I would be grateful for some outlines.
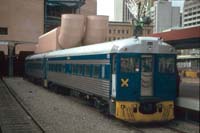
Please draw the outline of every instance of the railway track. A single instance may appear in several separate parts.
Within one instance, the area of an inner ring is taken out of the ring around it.
[[[28,132],[43,133],[45,132],[41,125],[35,120],[33,116],[26,108],[21,101],[17,96],[4,82],[5,81],[0,80],[0,133],[9,132],[15,133],[16,132]]]

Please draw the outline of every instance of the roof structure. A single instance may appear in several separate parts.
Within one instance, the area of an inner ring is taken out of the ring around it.
[[[168,43],[172,45],[176,48],[178,49],[193,48],[200,48],[200,26],[197,27],[187,28],[175,30],[167,31],[168,32],[157,33],[149,35],[147,36],[155,37],[159,37],[161,38]]]

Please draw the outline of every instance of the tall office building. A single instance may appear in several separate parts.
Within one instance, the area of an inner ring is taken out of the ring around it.
[[[132,21],[132,20],[134,17],[135,16],[131,13],[136,12],[134,13],[137,14],[138,7],[135,5],[139,5],[137,4],[141,3],[141,7],[140,12],[141,14],[141,9],[145,9],[143,7],[144,4],[146,8],[147,7],[151,7],[153,6],[153,2],[157,0],[114,0],[114,21],[119,21],[128,22]],[[130,8],[132,8],[130,9],[134,11],[132,12],[128,9]]]
[[[114,0],[114,21],[123,21],[123,0]]]
[[[127,22],[131,21],[133,17],[133,16],[129,10],[126,4],[125,0],[114,0],[114,21]]]
[[[123,0],[123,21],[126,22],[132,21],[133,17],[132,13],[130,12],[128,8],[126,2],[125,4],[125,0]]]
[[[159,0],[154,2],[154,6],[152,7],[151,8],[151,17],[153,24],[154,29],[153,30],[154,33],[161,32],[168,29],[175,27],[180,27],[180,7],[172,7],[171,2],[167,1]]]
[[[183,27],[187,27],[200,26],[200,1],[198,0],[185,0],[184,5],[182,17],[182,25]]]

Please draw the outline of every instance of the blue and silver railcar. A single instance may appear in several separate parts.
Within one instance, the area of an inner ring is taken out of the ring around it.
[[[144,37],[140,37],[138,38],[132,38],[116,41],[74,48],[47,53],[44,58],[45,62],[44,66],[46,70],[43,74],[45,74],[44,79],[47,83],[54,83],[69,88],[73,89],[92,97],[96,99],[101,103],[106,104],[108,109],[109,113],[120,119],[131,122],[141,122],[164,121],[170,120],[174,118],[174,102],[176,95],[176,56],[175,49],[169,45],[156,38]]]
[[[33,78],[38,79],[42,81],[46,78],[45,75],[46,75],[45,72],[45,68],[46,70],[45,66],[46,62],[44,61],[46,61],[44,57],[45,57],[45,54],[35,54],[37,55],[28,56],[25,61],[25,75]]]

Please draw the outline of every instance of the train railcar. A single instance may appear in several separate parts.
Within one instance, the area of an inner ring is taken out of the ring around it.
[[[130,122],[141,122],[166,121],[174,119],[174,102],[176,95],[176,52],[173,47],[163,42],[157,38],[147,37],[140,37],[136,38],[132,38],[98,44],[56,51],[45,54],[45,56],[38,56],[42,62],[43,59],[43,67],[40,68],[44,75],[43,78],[46,84],[55,84],[78,91],[82,95],[86,95],[87,98],[93,99],[96,106],[102,108],[107,111],[112,115],[122,120]],[[26,64],[34,62],[34,56],[27,58]],[[26,65],[26,71],[31,75],[33,71],[29,65]]]
[[[42,85],[45,78],[46,78],[45,75],[46,75],[45,72],[46,68],[45,70],[45,61],[46,61],[44,57],[45,57],[45,54],[37,54],[35,55],[26,57],[25,64],[25,76],[31,80],[35,80],[43,82],[42,83]]]

